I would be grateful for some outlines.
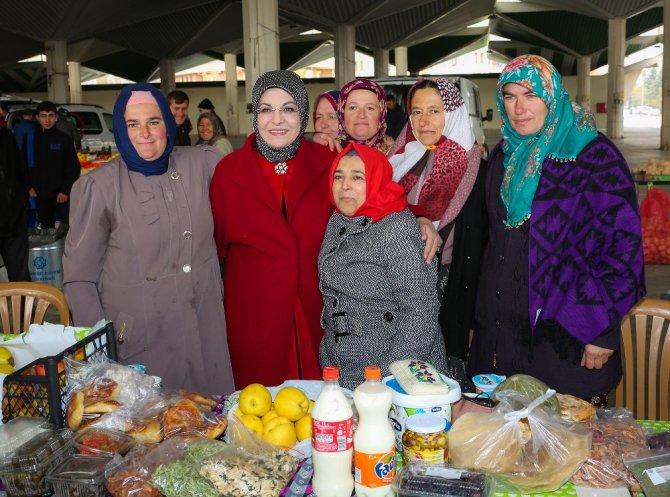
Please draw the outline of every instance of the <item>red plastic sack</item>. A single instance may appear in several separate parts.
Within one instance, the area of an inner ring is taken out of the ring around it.
[[[644,260],[644,264],[670,264],[670,195],[666,192],[657,188],[650,188],[640,206],[640,213],[641,217]]]

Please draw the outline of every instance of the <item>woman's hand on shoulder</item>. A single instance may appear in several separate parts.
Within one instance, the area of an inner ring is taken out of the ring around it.
[[[313,133],[305,133],[304,136],[307,140],[324,146],[328,146],[331,151],[341,152],[343,149],[341,143],[328,135],[324,133],[318,132]]]
[[[421,237],[425,242],[425,244],[423,256],[427,264],[430,264],[433,258],[442,246],[443,242],[439,234],[430,220],[424,217],[418,217],[417,221],[420,227]]]

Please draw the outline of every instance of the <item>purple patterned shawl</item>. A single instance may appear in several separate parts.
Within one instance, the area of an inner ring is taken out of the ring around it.
[[[601,134],[587,145],[574,161],[564,161],[548,158],[543,162],[541,179],[534,197],[530,221],[529,246],[529,317],[533,331],[538,321],[555,321],[569,333],[583,343],[587,345],[614,323],[620,322],[622,318],[645,293],[640,217],[634,183],[627,163],[613,143]]]

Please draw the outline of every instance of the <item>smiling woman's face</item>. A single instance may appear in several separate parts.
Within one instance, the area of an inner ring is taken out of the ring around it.
[[[167,130],[160,109],[157,104],[149,103],[140,103],[127,106],[124,116],[129,139],[140,157],[145,160],[150,161],[158,159],[163,153],[167,144]]]
[[[260,98],[257,111],[257,125],[259,133],[265,142],[272,148],[279,149],[285,148],[295,141],[300,132],[300,114],[298,106],[292,96],[284,90],[279,88],[270,88],[263,93]]]
[[[381,108],[377,95],[372,91],[364,89],[359,89],[351,91],[348,96],[344,108],[344,127],[346,132],[357,141],[366,141],[376,135],[380,128]]]

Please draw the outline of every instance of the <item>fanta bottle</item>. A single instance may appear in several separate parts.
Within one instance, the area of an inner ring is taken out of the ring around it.
[[[312,483],[313,490],[317,497],[350,497],[353,489],[354,484],[351,470],[353,446],[353,412],[350,404],[340,388],[338,383],[339,371],[337,367],[328,366],[323,369],[323,387],[312,409],[312,457],[314,468]]]
[[[381,369],[377,366],[368,366],[365,370],[365,382],[356,388],[354,392],[354,400],[359,416],[359,422],[354,438],[355,492],[357,497],[390,497],[394,495],[392,488],[396,468],[395,447],[395,435],[388,417],[392,402],[392,390],[381,382]]]

